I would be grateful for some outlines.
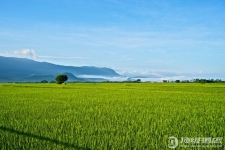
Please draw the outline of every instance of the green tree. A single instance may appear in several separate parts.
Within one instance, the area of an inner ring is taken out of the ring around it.
[[[46,80],[42,80],[41,83],[48,83],[48,81]]]
[[[141,79],[137,79],[136,82],[141,82]]]
[[[163,83],[167,83],[168,81],[167,80],[163,80]]]
[[[55,79],[57,83],[57,84],[61,84],[68,80],[68,76],[63,74],[61,74],[57,75],[57,77]]]
[[[175,83],[180,83],[180,80],[175,80]]]
[[[206,83],[206,79],[202,79],[201,78],[200,83],[205,84]]]
[[[195,83],[200,83],[200,79],[197,78],[195,79],[194,80]]]

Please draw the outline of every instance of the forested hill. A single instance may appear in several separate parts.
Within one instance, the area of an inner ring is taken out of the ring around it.
[[[58,65],[46,62],[40,62],[24,58],[4,57],[0,56],[0,79],[4,79],[4,80],[17,78],[28,77],[32,75],[54,75],[60,73],[67,72],[71,73],[76,76],[77,75],[89,75],[108,76],[110,77],[119,76],[113,69],[107,68],[103,68],[91,66],[84,66],[80,67],[68,66]]]

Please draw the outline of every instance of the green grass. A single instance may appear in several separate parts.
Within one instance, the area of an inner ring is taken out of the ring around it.
[[[187,84],[133,83],[79,83],[75,84],[60,85],[52,84],[0,84],[0,149],[94,149],[168,149],[168,137],[174,136],[179,139],[182,137],[221,137],[225,138],[225,84]],[[183,149],[179,146],[178,149]],[[225,144],[223,139],[223,145]]]

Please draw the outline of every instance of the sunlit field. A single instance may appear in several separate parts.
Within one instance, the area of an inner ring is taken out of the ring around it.
[[[168,138],[172,136],[179,138],[184,137],[223,137],[223,146],[224,146],[225,130],[225,84],[198,84],[152,83],[74,83],[64,85],[48,84],[0,84],[0,150],[6,150],[11,149],[15,150],[24,149],[100,149],[119,149],[123,150],[128,149],[170,149],[168,146]],[[178,150],[183,148],[178,146]],[[221,150],[225,147],[220,147]]]

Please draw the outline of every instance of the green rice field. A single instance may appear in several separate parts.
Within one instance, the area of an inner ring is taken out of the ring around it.
[[[172,136],[176,137],[180,140],[183,137],[203,137],[222,137],[222,147],[199,147],[185,148],[178,145],[177,149],[224,149],[225,142],[225,84],[196,84],[192,83],[188,84],[162,83],[69,83],[65,85],[49,84],[0,84],[0,150],[23,150],[37,149],[41,150],[56,149],[89,149],[93,150],[104,149],[120,150],[133,149],[141,150],[145,149],[154,150],[158,150],[170,149],[168,145],[168,138]]]

